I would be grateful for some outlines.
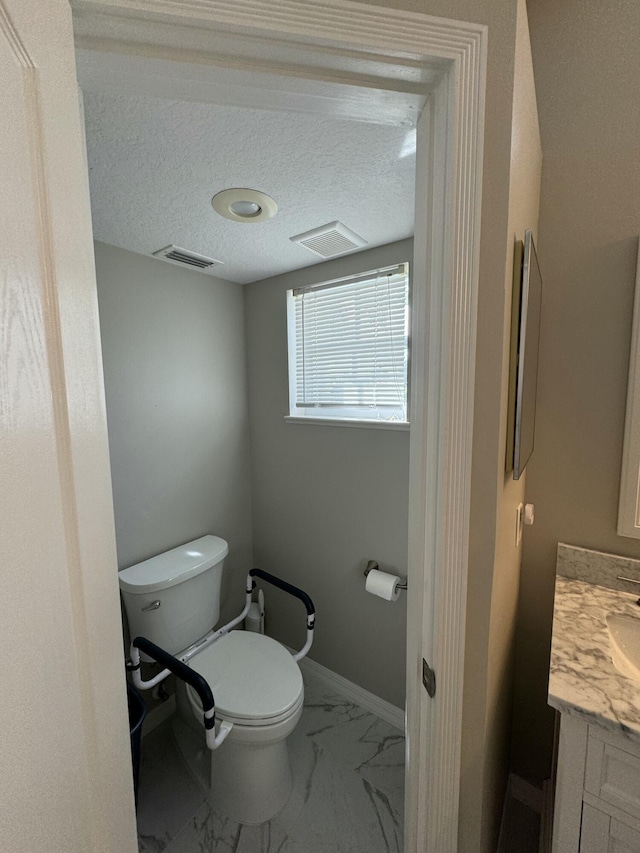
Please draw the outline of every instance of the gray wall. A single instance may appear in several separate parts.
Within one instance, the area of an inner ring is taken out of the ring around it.
[[[513,769],[538,785],[549,774],[553,732],[553,715],[546,700],[557,541],[639,558],[640,542],[615,535],[638,234],[640,227],[640,57],[636,36],[640,30],[640,5],[634,0],[603,4],[597,0],[530,0],[529,9],[534,65],[544,157],[539,228],[539,255],[544,285],[535,452],[527,468],[526,498],[536,504],[535,527],[525,530],[519,619]]]
[[[405,684],[406,596],[392,604],[365,593],[363,571],[367,558],[376,559],[382,566],[406,572],[407,550],[409,432],[324,425],[284,423],[288,409],[286,294],[287,289],[412,259],[412,241],[407,240],[245,286],[249,397],[250,401],[254,552],[256,565],[281,576],[306,590],[313,597],[318,616],[311,658],[396,705],[404,707]],[[291,602],[283,594],[267,590],[270,633],[293,646],[304,642],[304,612],[299,602]]]
[[[252,554],[243,302],[241,286],[98,242],[95,246],[96,264],[119,567],[126,566],[209,532],[219,535],[229,541],[230,553],[226,563],[223,595],[228,611],[241,608],[244,589],[242,575],[250,568]]]

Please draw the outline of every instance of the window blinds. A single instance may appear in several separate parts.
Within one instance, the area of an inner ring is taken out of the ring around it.
[[[372,410],[368,413],[358,412],[355,417],[390,417],[390,412],[397,419],[406,421],[408,340],[408,278],[406,265],[372,272],[360,276],[293,292],[295,325],[295,405],[298,409],[315,408]]]

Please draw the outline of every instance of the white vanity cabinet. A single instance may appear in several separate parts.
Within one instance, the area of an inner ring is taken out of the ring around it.
[[[553,853],[640,853],[640,742],[589,724],[575,715],[562,714],[561,721],[553,836]]]
[[[640,639],[638,594],[617,587],[627,578],[640,579],[640,561],[578,548],[559,543],[548,698],[549,704],[561,714],[552,853],[640,853],[640,681],[623,674],[614,663],[613,653],[637,669],[634,656],[637,650],[635,639]],[[608,618],[616,614],[623,618],[632,642],[618,635],[619,621]]]
[[[584,802],[583,806],[582,825],[579,852],[584,853],[638,853],[640,849],[640,831]]]

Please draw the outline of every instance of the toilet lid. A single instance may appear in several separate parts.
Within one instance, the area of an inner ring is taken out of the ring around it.
[[[298,664],[286,648],[273,639],[261,634],[237,630],[225,635],[191,659],[187,664],[204,677],[212,689],[217,712],[226,719],[249,720],[268,720],[282,716],[299,702],[303,692],[303,680]],[[188,691],[200,707],[199,697],[194,689],[188,686]]]

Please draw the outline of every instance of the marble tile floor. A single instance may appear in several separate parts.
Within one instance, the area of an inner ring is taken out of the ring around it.
[[[289,742],[294,782],[292,794],[283,811],[268,823],[256,828],[239,824],[217,815],[205,788],[190,774],[176,747],[169,720],[143,739],[138,812],[139,853],[403,853],[404,739],[402,732],[305,674],[305,705],[303,715]]]

